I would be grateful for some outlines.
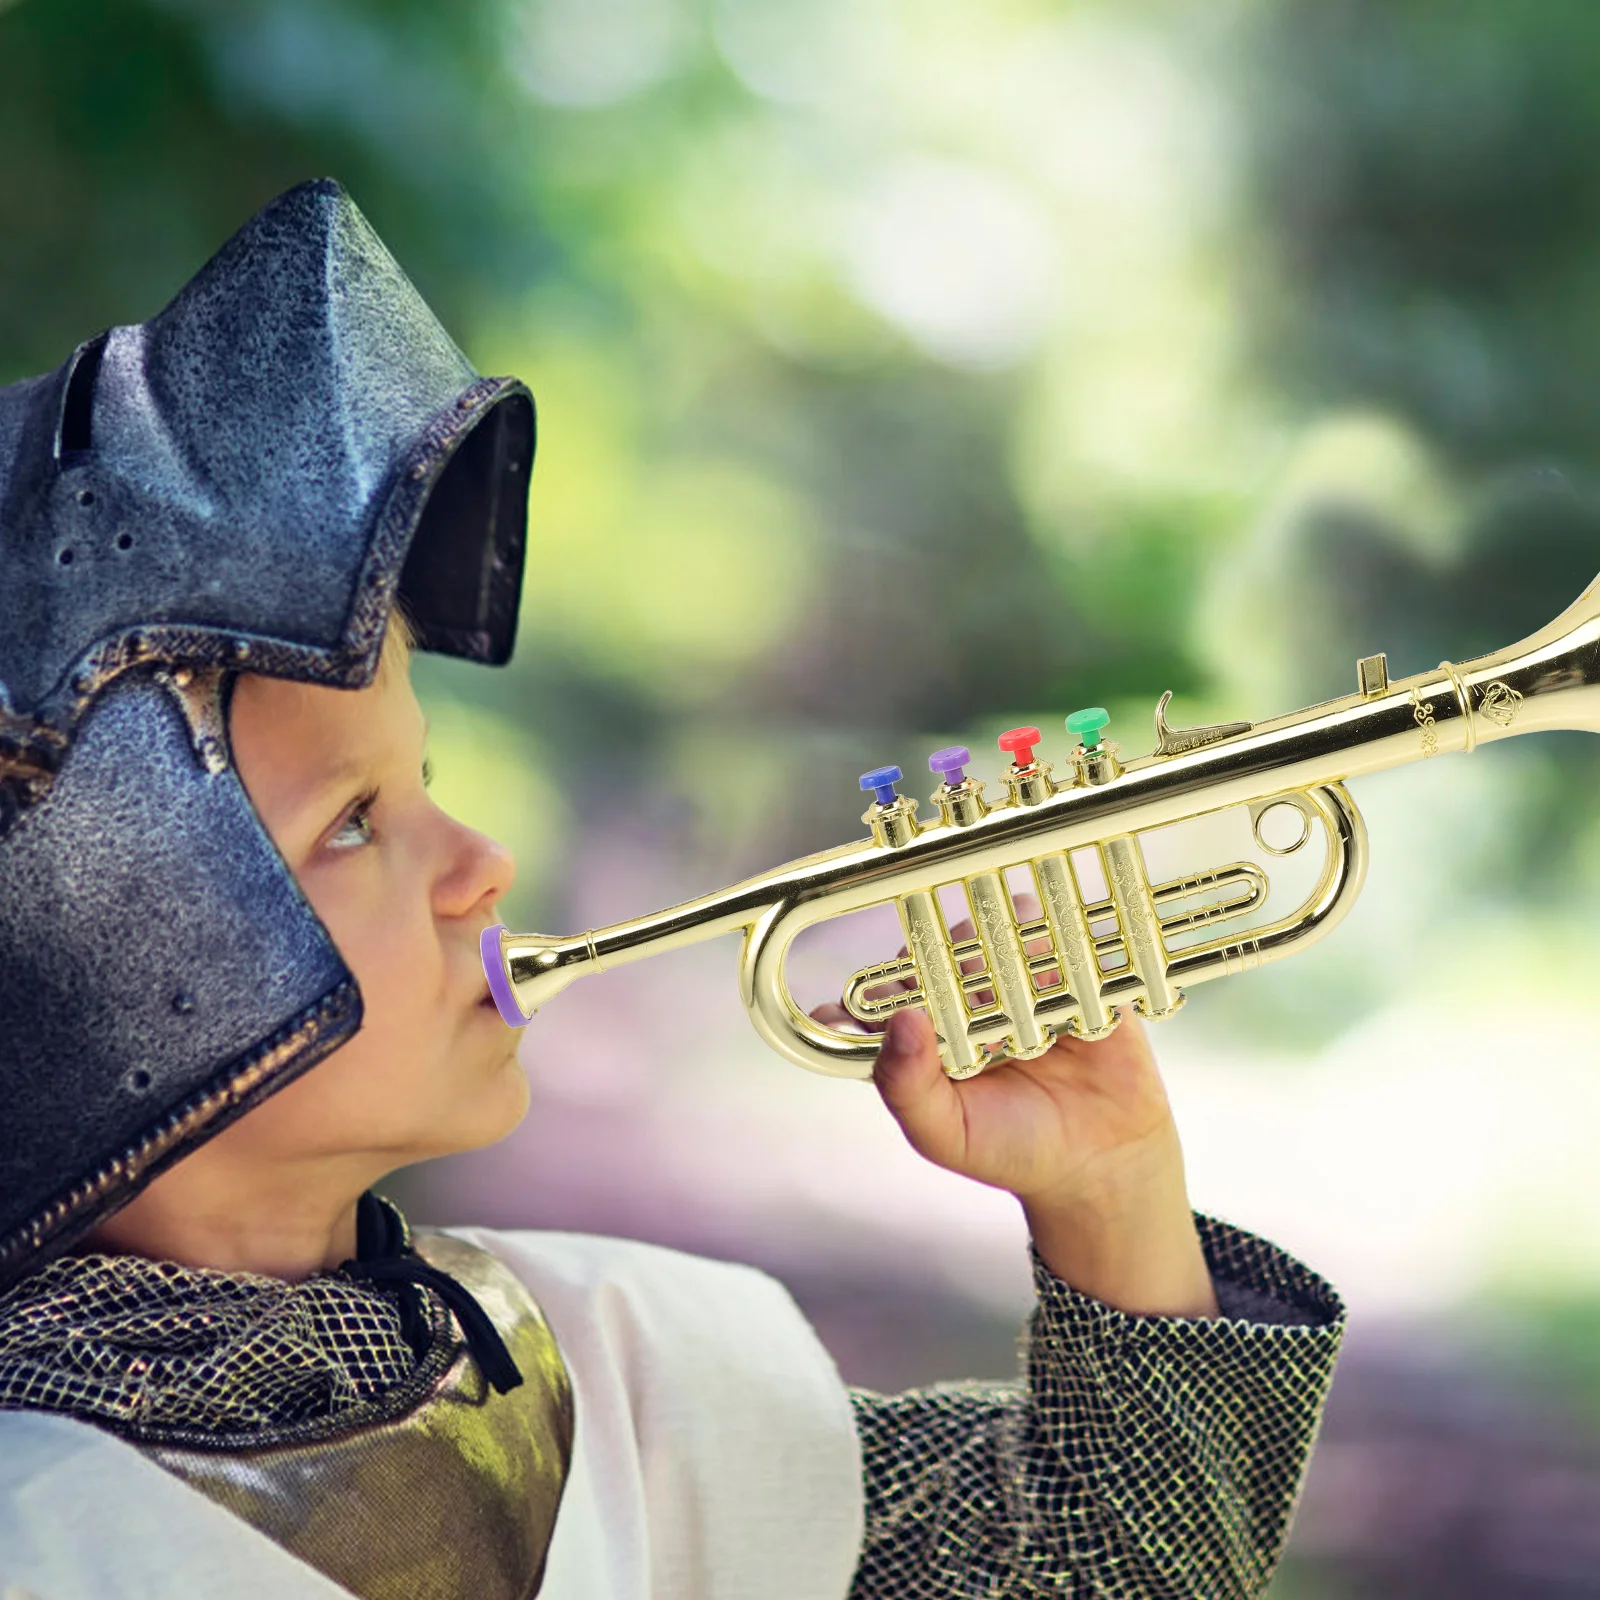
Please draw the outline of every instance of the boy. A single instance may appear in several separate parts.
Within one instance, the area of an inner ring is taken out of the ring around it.
[[[397,1166],[501,1138],[526,1111],[527,1091],[475,955],[513,870],[503,851],[431,805],[406,643],[499,664],[510,655],[521,578],[533,410],[522,385],[473,374],[341,190],[322,182],[283,195],[242,230],[156,320],[91,340],[57,373],[0,392],[0,1083],[0,1577],[46,1598],[123,1596],[610,1597],[1236,1596],[1260,1594],[1276,1562],[1343,1328],[1333,1291],[1269,1245],[1189,1213],[1176,1128],[1138,1027],[950,1083],[920,1013],[897,1016],[875,1074],[886,1105],[928,1159],[1018,1195],[1031,1228],[1038,1292],[1023,1384],[948,1386],[891,1398],[846,1391],[791,1301],[760,1274],[618,1241],[466,1229],[412,1237],[370,1187]]]

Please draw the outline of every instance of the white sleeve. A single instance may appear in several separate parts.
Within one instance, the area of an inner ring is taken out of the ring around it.
[[[863,1526],[861,1455],[849,1398],[831,1359],[783,1287],[758,1271],[632,1242],[569,1234],[450,1229],[505,1261],[538,1300],[563,1352],[574,1386],[576,1433],[572,1466],[556,1525],[540,1600],[846,1600],[859,1556]]]
[[[348,1592],[115,1437],[88,1424],[59,1415],[0,1411],[0,1594],[23,1600],[193,1600],[349,1600]]]

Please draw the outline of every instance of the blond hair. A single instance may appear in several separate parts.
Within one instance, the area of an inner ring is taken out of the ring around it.
[[[383,681],[394,671],[404,669],[416,644],[415,628],[405,611],[403,602],[397,599],[391,611],[374,680]]]

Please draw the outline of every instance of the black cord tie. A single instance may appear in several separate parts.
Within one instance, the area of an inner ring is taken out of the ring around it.
[[[468,1349],[494,1391],[503,1394],[521,1385],[524,1379],[498,1330],[469,1289],[451,1276],[413,1254],[374,1260],[346,1262],[343,1270],[352,1277],[380,1283],[402,1283],[426,1286],[440,1295],[460,1324]]]
[[[445,1302],[461,1327],[467,1348],[492,1388],[503,1395],[525,1381],[497,1328],[467,1287],[414,1252],[404,1219],[394,1205],[369,1191],[361,1197],[357,1209],[357,1257],[343,1263],[340,1270],[351,1279],[432,1288]],[[422,1307],[416,1295],[401,1295],[402,1327],[413,1348],[421,1352],[428,1344]]]

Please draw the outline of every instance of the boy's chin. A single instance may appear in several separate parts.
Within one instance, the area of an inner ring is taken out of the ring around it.
[[[491,1146],[511,1134],[527,1116],[532,1092],[513,1049],[506,1061],[486,1078],[464,1087],[436,1124],[437,1147],[428,1152],[432,1156],[462,1153]]]

